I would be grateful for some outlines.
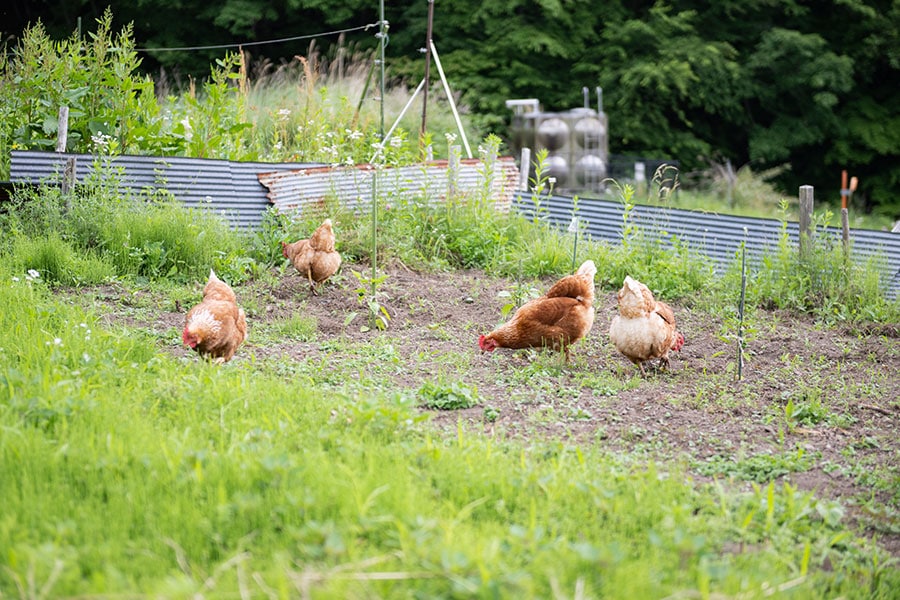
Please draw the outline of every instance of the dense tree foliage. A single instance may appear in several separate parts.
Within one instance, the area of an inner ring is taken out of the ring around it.
[[[604,107],[610,118],[610,151],[669,157],[679,160],[685,170],[696,170],[726,159],[761,170],[785,164],[780,183],[789,191],[807,182],[836,199],[841,168],[860,178],[859,197],[871,208],[900,216],[900,89],[895,84],[900,74],[900,0],[755,1],[725,0],[606,0],[498,0],[487,3],[477,0],[436,1],[433,38],[455,90],[481,123],[503,135],[510,114],[503,104],[508,98],[537,97],[546,110],[565,110],[582,104],[582,87],[603,87]],[[191,0],[138,0],[110,2],[117,22],[133,24],[137,49],[218,45],[308,36],[377,22],[380,6],[370,0],[227,0],[216,4]],[[422,77],[428,0],[386,6],[385,15],[390,24],[388,74],[416,83]],[[3,10],[7,37],[21,32],[27,22],[40,18],[50,34],[61,39],[71,34],[81,16],[83,28],[90,28],[104,7],[87,0],[14,0]],[[226,50],[214,49],[140,53],[143,69],[206,77],[210,62]],[[253,55],[277,61],[306,53],[310,38],[246,47]],[[353,31],[339,39],[359,49],[375,50],[375,29]],[[314,38],[320,48],[339,42],[333,35]]]

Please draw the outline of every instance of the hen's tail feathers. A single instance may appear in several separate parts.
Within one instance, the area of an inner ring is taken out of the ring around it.
[[[592,260],[586,260],[578,269],[576,272],[576,275],[585,276],[589,276],[592,281],[597,271],[595,264]]]
[[[568,297],[573,298],[582,303],[586,302],[593,303],[594,295],[594,277],[596,273],[596,268],[592,260],[586,260],[579,268],[575,274],[564,277],[555,283],[547,292],[545,296],[549,298],[558,297]]]

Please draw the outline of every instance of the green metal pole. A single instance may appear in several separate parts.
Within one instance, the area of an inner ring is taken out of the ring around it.
[[[382,144],[384,143],[384,120],[385,74],[385,50],[387,34],[384,12],[384,0],[380,0],[379,32],[380,46],[378,63],[380,68],[380,121],[379,138]],[[372,299],[376,299],[377,287],[377,251],[378,195],[378,177],[379,171],[376,167],[373,178],[372,219]],[[382,146],[380,160],[384,160],[384,150]]]

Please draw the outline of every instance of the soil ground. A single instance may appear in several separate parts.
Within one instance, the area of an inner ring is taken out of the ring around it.
[[[852,522],[900,558],[900,325],[821,327],[805,316],[758,310],[749,318],[743,378],[737,381],[733,320],[671,302],[687,344],[673,356],[669,370],[650,369],[643,379],[629,361],[615,351],[608,337],[609,324],[616,311],[615,290],[597,290],[595,323],[590,334],[572,348],[567,365],[553,352],[500,350],[482,355],[476,338],[502,322],[501,307],[511,300],[500,296],[526,284],[544,292],[554,279],[521,282],[489,276],[477,270],[419,274],[401,265],[387,269],[388,278],[378,287],[392,319],[386,331],[361,331],[362,315],[348,323],[348,313],[361,311],[351,270],[367,273],[368,266],[347,264],[313,296],[306,282],[290,268],[271,286],[235,286],[239,302],[257,307],[248,313],[250,337],[234,360],[263,359],[296,361],[339,360],[340,345],[390,344],[399,355],[396,369],[378,372],[385,389],[418,390],[423,383],[456,370],[455,379],[477,390],[480,405],[463,410],[433,411],[431,424],[454,433],[461,419],[469,429],[527,441],[539,439],[601,445],[613,452],[632,453],[639,458],[686,461],[698,482],[711,478],[705,464],[731,465],[737,474],[740,463],[761,455],[811,458],[805,469],[775,477],[822,498],[840,501]],[[185,307],[175,305],[148,318],[135,318],[121,302],[130,292],[108,285],[101,295],[108,321],[153,329],[161,338],[181,329]],[[315,318],[317,331],[312,341],[254,341],[254,331],[299,313]],[[164,350],[195,361],[196,357],[177,343],[164,343]],[[732,485],[751,487],[738,477]]]

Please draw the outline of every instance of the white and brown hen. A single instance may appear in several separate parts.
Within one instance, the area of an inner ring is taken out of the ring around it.
[[[618,313],[612,320],[609,332],[610,338],[618,351],[639,367],[642,375],[646,375],[643,362],[658,358],[660,367],[668,367],[670,350],[679,351],[684,344],[684,337],[676,328],[675,316],[671,307],[664,302],[656,301],[650,289],[642,283],[626,275],[624,283],[617,295],[618,301]]]

